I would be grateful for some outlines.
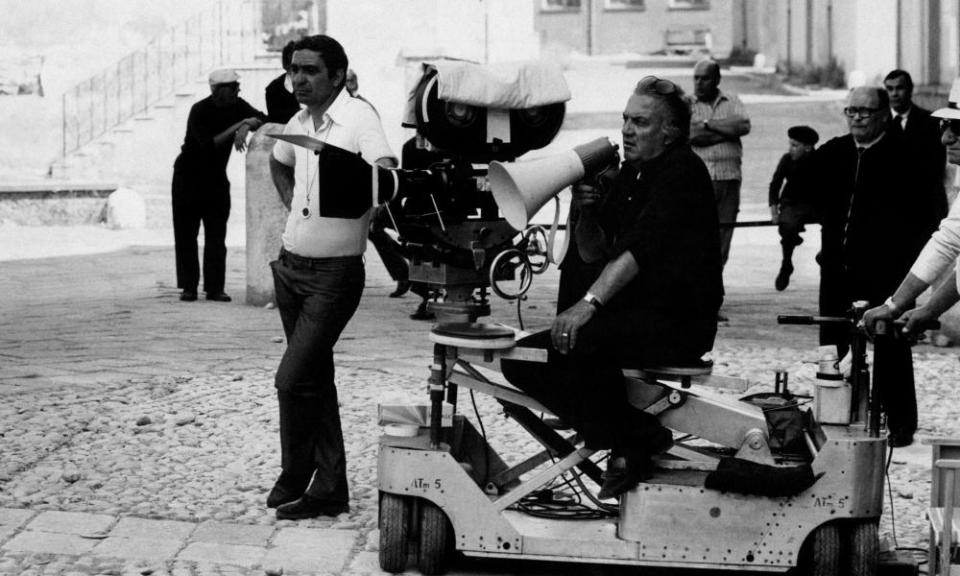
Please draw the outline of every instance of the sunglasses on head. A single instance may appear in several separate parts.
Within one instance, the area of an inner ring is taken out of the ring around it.
[[[948,129],[955,135],[960,135],[960,120],[950,119],[941,119],[939,126],[941,134],[945,133]]]
[[[679,90],[676,84],[668,80],[662,79],[651,75],[643,78],[638,82],[637,89],[639,92],[654,93],[662,95],[669,95],[676,94]]]

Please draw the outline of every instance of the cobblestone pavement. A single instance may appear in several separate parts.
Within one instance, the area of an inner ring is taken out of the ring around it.
[[[181,303],[169,281],[173,255],[169,247],[150,247],[93,255],[2,262],[0,281],[0,442],[0,574],[260,574],[283,567],[285,574],[378,574],[376,515],[377,400],[383,393],[424,393],[430,354],[426,324],[406,318],[416,300],[386,298],[393,286],[372,250],[368,259],[368,284],[361,307],[337,347],[338,374],[352,491],[350,512],[333,519],[278,522],[262,502],[278,470],[276,411],[271,377],[284,347],[277,311],[235,303]],[[773,271],[756,267],[772,243],[772,228],[739,231],[733,248],[742,255],[728,270],[727,322],[721,326],[715,353],[716,373],[747,378],[769,388],[775,367],[787,366],[796,389],[808,390],[814,374],[815,329],[775,326],[776,313],[809,311],[815,300],[814,246],[803,245],[794,285],[782,294],[769,287]],[[928,448],[918,445],[894,455],[891,476],[900,545],[922,546],[925,533],[922,514],[929,484]],[[952,352],[920,346],[917,366],[924,434],[956,434],[957,425],[948,403],[959,366]],[[554,306],[556,271],[542,275],[522,310],[526,329],[546,326]],[[477,397],[488,435],[521,452],[530,440],[485,397]],[[460,562],[452,573],[582,573],[583,569],[539,563]],[[243,250],[230,250],[228,291],[241,297]],[[493,320],[517,325],[514,308],[495,301]],[[882,531],[890,532],[889,505]]]

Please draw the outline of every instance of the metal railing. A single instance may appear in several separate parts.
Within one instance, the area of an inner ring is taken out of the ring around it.
[[[197,12],[153,39],[143,48],[129,54],[101,72],[65,91],[62,97],[62,157],[66,156],[175,93],[178,88],[196,81],[212,68],[228,63],[251,61],[262,47],[261,28],[261,0],[214,0]]]

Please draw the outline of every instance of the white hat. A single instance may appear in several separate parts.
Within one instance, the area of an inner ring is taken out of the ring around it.
[[[954,79],[948,99],[948,106],[937,110],[932,113],[932,116],[945,119],[956,120],[960,119],[960,78]]]
[[[239,82],[239,76],[234,69],[219,69],[211,72],[209,76],[209,84],[212,86],[222,84],[236,83]]]

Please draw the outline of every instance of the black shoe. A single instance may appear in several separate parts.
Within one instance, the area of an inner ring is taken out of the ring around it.
[[[609,462],[606,471],[602,474],[603,484],[597,496],[601,500],[615,498],[635,487],[647,476],[645,469],[649,464],[638,460],[629,461],[624,457],[612,457]]]
[[[397,283],[397,286],[395,290],[389,294],[389,298],[397,298],[401,297],[409,291],[411,284],[409,280],[402,280]]]
[[[280,506],[297,500],[303,495],[303,491],[294,491],[280,485],[276,484],[271,490],[266,499],[266,504],[268,508],[276,508]]]
[[[206,300],[212,301],[223,302],[231,302],[232,298],[227,294],[222,292],[216,293],[207,293]]]
[[[349,503],[334,503],[312,497],[306,494],[291,502],[278,506],[276,512],[276,518],[281,519],[296,520],[301,519],[314,518],[320,516],[329,516],[334,517],[349,511]]]
[[[184,289],[181,293],[179,298],[181,301],[190,302],[198,300],[197,290],[188,290]]]
[[[909,446],[913,443],[914,437],[912,433],[895,433],[891,432],[888,436],[888,443],[891,448],[901,448]]]
[[[410,315],[410,318],[414,320],[434,320],[436,315],[427,308],[427,301],[425,300],[420,303],[420,304],[414,313]]]
[[[778,291],[784,291],[789,284],[790,277],[794,269],[792,263],[784,261],[775,280],[775,289]]]

